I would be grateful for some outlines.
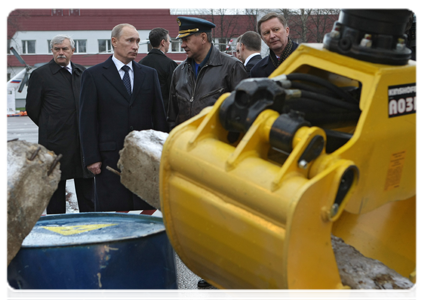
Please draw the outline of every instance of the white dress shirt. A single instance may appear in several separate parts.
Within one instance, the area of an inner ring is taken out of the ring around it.
[[[70,73],[71,75],[72,73],[72,69],[71,62],[68,62],[70,63],[66,66],[67,67],[61,66],[62,68],[66,68]]]
[[[125,72],[122,68],[125,64],[119,60],[113,55],[112,59],[116,67],[119,72],[121,78],[123,81],[123,77],[125,73]],[[134,74],[132,65],[132,61],[131,61],[126,65],[131,69],[128,71],[131,83],[131,91],[133,91],[134,81]]]

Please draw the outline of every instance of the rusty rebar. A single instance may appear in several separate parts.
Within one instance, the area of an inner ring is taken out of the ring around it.
[[[54,159],[54,160],[47,174],[48,176],[53,172],[59,161],[62,157],[64,155],[60,154]]]
[[[15,138],[15,139],[8,140],[7,142],[10,142],[19,140],[19,138]]]
[[[119,176],[121,176],[121,173],[118,171],[108,166],[106,166],[106,169],[110,171]]]
[[[31,161],[33,161],[41,149],[41,147],[38,147],[33,153],[29,159]]]

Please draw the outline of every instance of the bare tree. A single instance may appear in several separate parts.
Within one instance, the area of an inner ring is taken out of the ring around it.
[[[248,26],[252,28],[251,31],[257,31],[257,25],[258,17],[260,13],[261,10],[259,9],[245,9],[245,13],[248,17],[248,18],[250,25]]]
[[[334,22],[338,19],[340,11],[339,9],[316,9],[313,13],[310,18],[311,22],[311,26],[310,35],[314,37],[314,40],[318,43],[323,42],[324,35],[332,29]]]
[[[287,22],[290,29],[290,37],[298,43],[315,42],[322,42],[325,33],[329,32],[334,22],[338,19],[339,9],[288,9],[281,8],[277,9],[270,9],[262,10],[263,13],[274,12],[283,15]]]

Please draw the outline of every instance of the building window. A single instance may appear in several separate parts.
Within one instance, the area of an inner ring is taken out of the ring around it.
[[[22,41],[22,53],[24,54],[35,53],[35,40],[25,40],[27,41]]]
[[[181,47],[182,42],[181,39],[171,39],[171,52],[183,52],[183,49]]]
[[[48,53],[52,53],[51,47],[50,44],[51,40],[47,40],[48,46],[47,44],[48,52]]]
[[[111,40],[109,39],[101,39],[103,40],[98,40],[98,44],[99,50],[97,50],[101,53],[105,52],[110,53],[112,52]]]
[[[79,8],[69,8],[69,16],[78,16],[80,15],[80,11]]]
[[[10,40],[6,40],[6,48],[4,52],[5,53],[10,53]]]
[[[86,50],[86,44],[87,40],[74,40],[75,42],[75,53],[84,53],[88,52]]]
[[[54,16],[63,16],[63,8],[52,8],[51,11],[51,15]]]

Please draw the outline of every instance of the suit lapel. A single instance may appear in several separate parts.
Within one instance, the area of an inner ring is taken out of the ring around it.
[[[136,96],[140,91],[146,75],[141,65],[133,61],[132,66],[133,64],[134,76],[134,84],[132,96],[130,99],[130,104],[132,104]]]
[[[122,95],[129,103],[131,97],[128,93],[125,87],[117,69],[111,57],[104,63],[104,70],[103,75]],[[135,85],[134,83],[134,87],[135,89]]]

